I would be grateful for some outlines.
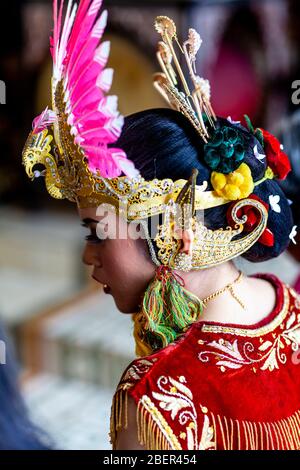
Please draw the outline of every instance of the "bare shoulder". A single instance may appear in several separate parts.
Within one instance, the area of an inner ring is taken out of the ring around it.
[[[262,296],[266,296],[267,299],[273,306],[276,301],[276,290],[274,285],[267,279],[255,277],[247,277],[247,281],[252,288],[257,294]]]
[[[247,281],[249,288],[249,303],[247,304],[253,306],[252,317],[257,321],[261,320],[274,310],[278,301],[276,289],[275,285],[268,279],[255,277],[247,277]]]
[[[128,396],[127,413],[128,420],[126,428],[122,427],[118,432],[116,437],[116,441],[115,450],[146,450],[146,448],[140,443],[138,438],[137,417],[137,405],[132,397]]]

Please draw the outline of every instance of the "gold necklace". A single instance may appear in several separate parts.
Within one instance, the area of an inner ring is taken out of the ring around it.
[[[203,299],[201,299],[204,307],[206,307],[208,302],[224,292],[228,290],[232,296],[241,306],[245,311],[246,308],[243,302],[242,302],[234,291],[233,286],[239,282],[241,281],[243,275],[242,271],[239,271],[239,275],[236,280],[235,280],[231,283],[225,286],[224,288],[220,289]]]

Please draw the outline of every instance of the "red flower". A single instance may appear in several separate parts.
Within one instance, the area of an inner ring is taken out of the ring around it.
[[[247,217],[247,221],[244,225],[244,232],[250,232],[256,228],[259,222],[260,218],[260,214],[257,209],[250,205],[245,206],[237,211],[237,217],[240,218],[244,215],[248,216]],[[274,246],[274,235],[270,229],[266,228],[258,240],[258,242],[264,245],[269,246]],[[230,226],[234,227],[235,223],[232,218],[231,211],[236,202],[230,204],[226,214],[227,220]],[[270,206],[254,194],[251,194],[248,198],[259,201],[268,211]]]
[[[280,180],[284,180],[291,169],[290,161],[286,153],[282,151],[280,143],[277,138],[264,129],[260,129],[262,132],[264,140],[264,148],[268,164],[273,171],[276,177]]]

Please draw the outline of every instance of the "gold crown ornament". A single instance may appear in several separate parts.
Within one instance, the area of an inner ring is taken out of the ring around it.
[[[66,198],[82,208],[110,204],[129,221],[141,221],[147,233],[145,221],[149,216],[165,213],[165,222],[160,226],[155,241],[147,237],[154,264],[197,269],[202,269],[238,256],[256,242],[266,226],[267,212],[262,204],[247,198],[251,191],[237,192],[230,198],[224,189],[226,181],[216,174],[214,190],[209,191],[207,182],[197,185],[194,171],[190,180],[181,179],[174,181],[170,178],[146,181],[122,149],[112,147],[122,132],[123,120],[117,109],[117,96],[107,94],[112,83],[113,69],[105,68],[109,55],[110,45],[108,41],[100,41],[106,26],[107,10],[100,12],[101,2],[94,0],[77,3],[70,0],[62,21],[63,2],[54,0],[54,23],[51,50],[53,61],[53,70],[51,83],[52,109],[45,109],[33,122],[33,127],[24,146],[22,160],[29,178],[45,176],[46,188],[51,196],[59,199]],[[211,107],[209,82],[197,76],[194,59],[201,44],[201,38],[193,28],[189,30],[188,38],[180,47],[174,22],[165,16],[158,16],[154,25],[162,39],[158,44],[157,57],[163,72],[154,76],[154,85],[172,107],[185,116],[196,129],[202,142],[208,142],[215,125],[216,117]],[[190,228],[194,234],[194,240],[192,256],[187,264],[181,255],[177,256],[180,248],[180,241],[167,231],[175,204],[183,208],[187,201],[192,201],[192,209],[189,214]],[[238,227],[216,230],[207,229],[196,217],[197,211],[226,204],[234,199],[239,200],[231,213]],[[260,212],[260,220],[255,230],[237,240],[232,239],[241,235],[245,218],[240,219],[236,216],[237,210],[250,203]],[[188,67],[189,79],[194,87],[191,92],[174,49],[173,40],[178,44]],[[242,181],[247,175],[241,172],[232,179]],[[36,166],[42,164],[42,172]],[[179,78],[183,89],[179,89]],[[154,242],[158,251],[154,250]]]
[[[231,211],[231,216],[235,224],[234,229],[230,226],[223,228],[213,230],[206,227],[203,222],[197,218],[195,207],[195,194],[196,188],[195,181],[197,176],[198,170],[193,169],[191,176],[179,195],[175,205],[173,200],[168,203],[165,213],[165,219],[162,225],[158,226],[158,231],[155,237],[156,245],[158,249],[158,257],[162,264],[169,266],[174,269],[185,271],[203,269],[217,265],[234,258],[240,255],[249,249],[260,237],[266,228],[268,216],[268,212],[265,206],[257,200],[248,198],[243,199],[234,204]],[[236,213],[247,206],[257,210],[259,215],[259,223],[250,233],[243,237],[241,237],[247,217],[245,213],[240,219]],[[181,245],[181,240],[177,235],[176,229],[192,231],[193,235],[192,252],[189,254],[179,252]]]

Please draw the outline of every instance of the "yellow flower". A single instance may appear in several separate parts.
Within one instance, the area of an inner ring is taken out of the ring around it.
[[[211,182],[214,189],[218,195],[226,199],[232,200],[236,200],[246,198],[252,193],[254,188],[254,184],[249,166],[245,163],[242,163],[236,170],[231,173],[227,174],[220,173],[213,171],[211,174]]]

